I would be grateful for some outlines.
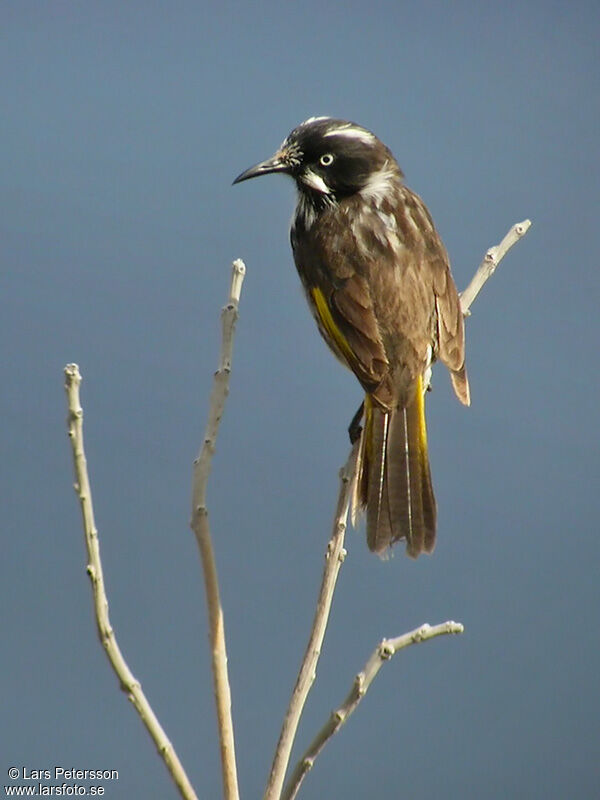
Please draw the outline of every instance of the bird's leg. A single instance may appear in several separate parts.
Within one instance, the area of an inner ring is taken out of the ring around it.
[[[359,439],[362,431],[361,421],[364,413],[364,403],[363,401],[353,417],[348,428],[349,437],[352,445]]]

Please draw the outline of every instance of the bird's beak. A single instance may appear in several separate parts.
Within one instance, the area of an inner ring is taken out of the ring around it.
[[[289,164],[284,158],[284,153],[278,152],[271,158],[257,164],[246,170],[237,176],[233,183],[234,184],[259,176],[279,172],[289,172]]]

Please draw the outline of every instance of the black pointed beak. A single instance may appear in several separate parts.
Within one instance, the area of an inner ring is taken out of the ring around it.
[[[279,172],[289,172],[289,166],[282,158],[279,152],[271,158],[257,164],[246,170],[236,177],[232,184],[236,184],[249,179],[263,175]]]

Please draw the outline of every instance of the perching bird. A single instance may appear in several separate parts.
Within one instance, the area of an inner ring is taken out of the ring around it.
[[[464,322],[458,294],[451,274],[447,253],[422,200],[403,184],[403,174],[390,150],[371,132],[354,123],[328,117],[312,117],[293,130],[273,157],[239,174],[234,183],[270,173],[289,174],[296,182],[298,201],[291,228],[291,241],[295,263],[321,334],[337,358],[354,372],[367,395],[350,428],[351,439],[361,435],[354,505],[366,507],[368,547],[381,555],[395,542],[405,538],[407,554],[414,557],[434,549],[436,530],[436,509],[429,464],[423,396],[428,387],[431,364],[438,358],[448,367],[454,391],[462,404],[469,405],[469,386],[465,366]],[[359,426],[364,412],[364,428]]]

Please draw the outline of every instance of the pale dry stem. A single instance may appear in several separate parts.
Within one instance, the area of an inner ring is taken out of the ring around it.
[[[212,673],[218,725],[223,785],[225,800],[238,800],[239,796],[231,702],[223,613],[220,599],[218,578],[206,504],[206,491],[220,422],[229,390],[235,325],[238,317],[239,300],[245,272],[245,264],[239,259],[233,262],[228,304],[222,309],[222,342],[219,368],[215,374],[209,409],[208,420],[200,452],[194,462],[192,486],[192,510],[191,527],[198,543],[202,563],[208,614]]]
[[[110,621],[101,560],[98,533],[95,523],[91,491],[84,448],[83,433],[83,412],[80,401],[80,385],[82,379],[77,364],[68,364],[65,368],[65,386],[68,403],[68,432],[72,447],[76,482],[74,487],[80,501],[88,560],[87,570],[92,586],[98,636],[122,688],[136,709],[154,742],[158,751],[184,800],[197,800],[197,796],[172,745],[160,724],[143,691],[140,682],[134,677],[120,650]]]

